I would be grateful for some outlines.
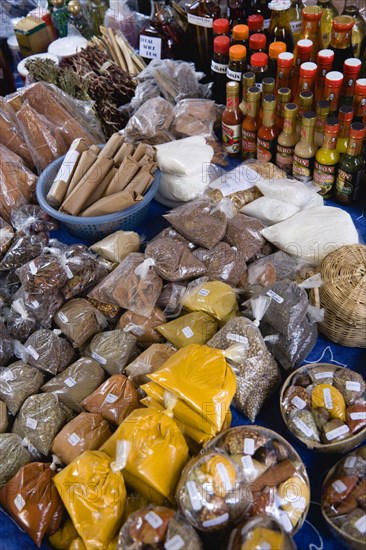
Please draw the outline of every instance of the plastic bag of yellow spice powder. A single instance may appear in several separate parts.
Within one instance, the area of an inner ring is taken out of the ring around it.
[[[121,471],[123,464],[116,465],[110,457],[101,451],[86,451],[77,458],[54,477],[54,482],[62,500],[71,518],[77,532],[88,550],[105,550],[120,526],[126,499],[126,491],[123,477]]]
[[[157,327],[157,330],[170,342],[177,348],[181,348],[190,344],[204,344],[211,338],[212,338],[219,328],[217,321],[205,312],[197,311],[178,317],[178,318]]]
[[[203,345],[192,344],[179,350],[170,358],[166,361],[162,368],[148,375],[150,382],[142,387],[147,394],[161,402],[161,391],[155,386],[158,386],[172,394],[177,398],[177,403],[174,407],[173,412],[174,417],[185,425],[189,425],[213,436],[221,430],[228,410],[236,390],[236,378],[232,369],[225,360],[225,356],[230,356],[240,345],[224,350],[219,350]],[[154,395],[150,392],[155,390]]]
[[[197,284],[196,280],[188,286],[188,287],[182,298],[181,303],[184,308],[190,311],[202,311],[221,321],[229,317],[233,312],[237,312],[237,296],[235,290],[225,283],[218,281],[208,281]]]
[[[315,386],[313,390],[311,395],[312,407],[317,408],[321,407],[326,409],[329,413],[332,418],[338,418],[345,422],[346,418],[346,405],[343,396],[336,388],[329,384],[320,384]]]
[[[126,465],[123,470],[123,477],[128,485],[151,501],[161,505],[167,499],[174,503],[174,492],[182,469],[189,457],[187,444],[181,432],[172,418],[165,412],[160,412],[154,409],[135,409],[124,421],[115,432],[103,445],[100,450],[106,453],[114,459],[117,451],[117,443],[124,441],[130,445],[126,457]]]

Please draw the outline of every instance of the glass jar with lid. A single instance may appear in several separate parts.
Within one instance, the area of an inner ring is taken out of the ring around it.
[[[288,51],[293,51],[294,43],[290,23],[290,16],[291,0],[272,0],[269,5],[271,12],[271,21],[267,32],[270,44],[272,42],[280,41],[285,43]]]

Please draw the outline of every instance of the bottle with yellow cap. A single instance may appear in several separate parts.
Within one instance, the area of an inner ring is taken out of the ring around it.
[[[278,56],[282,53],[286,52],[286,45],[284,42],[278,41],[276,42],[272,42],[269,46],[268,54],[269,56],[269,68],[268,73],[270,77],[276,78],[277,72],[277,62]]]
[[[247,90],[251,87],[255,85],[256,79],[255,75],[254,73],[249,71],[249,72],[244,73],[242,79],[242,87],[243,91],[242,96],[242,100],[239,106],[239,107],[245,117],[246,113],[247,115]]]
[[[69,23],[69,28],[72,24],[80,34],[85,38],[89,40],[93,34],[93,30],[84,16],[81,9],[81,5],[79,0],[72,0],[68,3]]]
[[[339,160],[339,153],[336,148],[338,134],[340,126],[338,119],[334,117],[329,117],[326,122],[324,129],[324,137],[322,147],[317,151],[313,179],[314,183],[318,186],[319,189],[318,193],[327,198],[331,196],[336,179],[336,171]]]
[[[241,95],[242,87],[242,76],[245,71],[246,65],[246,50],[245,46],[241,45],[235,45],[230,47],[229,52],[229,62],[227,70],[227,77],[228,81],[233,81],[239,83],[239,92]]]
[[[229,81],[226,86],[226,107],[222,115],[222,139],[224,147],[229,157],[241,157],[241,135],[243,115],[239,107],[239,82]]]
[[[52,0],[53,9],[52,14],[52,23],[56,30],[59,37],[61,38],[67,36],[68,28],[68,10],[63,0]]]
[[[245,161],[250,158],[256,158],[257,146],[257,136],[259,124],[258,123],[258,115],[261,95],[259,90],[256,86],[248,87],[247,96],[247,114],[243,121],[242,128],[242,157]]]
[[[299,140],[299,134],[296,130],[296,120],[298,108],[296,104],[292,103],[285,104],[284,113],[284,125],[283,130],[278,137],[277,142],[276,165],[290,175],[292,171],[294,149]]]
[[[272,94],[267,94],[263,100],[263,124],[259,127],[257,141],[257,159],[264,162],[274,161],[276,154],[276,142],[278,134],[278,129],[276,126],[276,97]]]

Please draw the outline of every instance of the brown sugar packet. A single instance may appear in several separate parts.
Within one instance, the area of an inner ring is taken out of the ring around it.
[[[62,428],[53,441],[51,448],[51,452],[61,459],[63,463],[67,465],[81,454],[86,451],[99,449],[104,442],[111,436],[111,432],[108,422],[99,414],[89,413],[83,412],[77,416]]]
[[[91,167],[97,159],[97,154],[90,149],[82,153],[77,166],[66,191],[66,197],[68,197],[74,189],[84,175]]]
[[[114,177],[117,172],[117,168],[113,167],[106,175],[95,190],[90,196],[88,200],[85,205],[85,209],[86,209],[93,205],[100,199],[102,198],[108,186]]]
[[[131,181],[124,190],[127,192],[134,192],[138,195],[143,195],[149,187],[154,179],[154,178],[148,171],[144,171],[141,169]]]
[[[108,186],[105,192],[105,196],[111,195],[121,191],[125,189],[130,181],[131,181],[138,171],[140,167],[138,163],[132,157],[128,156],[123,161],[114,177]]]
[[[99,216],[121,211],[132,206],[136,203],[140,202],[143,198],[142,196],[126,191],[122,191],[112,195],[103,197],[80,213],[81,217]]]
[[[121,374],[113,375],[107,380],[94,392],[82,401],[81,405],[85,409],[90,412],[101,414],[104,419],[116,425],[121,424],[126,417],[138,406],[138,399],[136,391],[132,382],[125,376]]]

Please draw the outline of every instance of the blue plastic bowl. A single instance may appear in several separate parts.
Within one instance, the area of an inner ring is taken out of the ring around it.
[[[64,155],[54,161],[43,171],[38,180],[36,190],[37,199],[39,204],[45,212],[58,221],[67,231],[73,235],[89,242],[94,242],[120,229],[127,230],[134,230],[147,216],[151,201],[158,191],[160,180],[160,171],[156,170],[154,179],[143,200],[138,204],[125,209],[121,211],[106,215],[94,217],[87,217],[73,216],[66,214],[54,209],[47,203],[46,198],[47,194],[62,163]]]

